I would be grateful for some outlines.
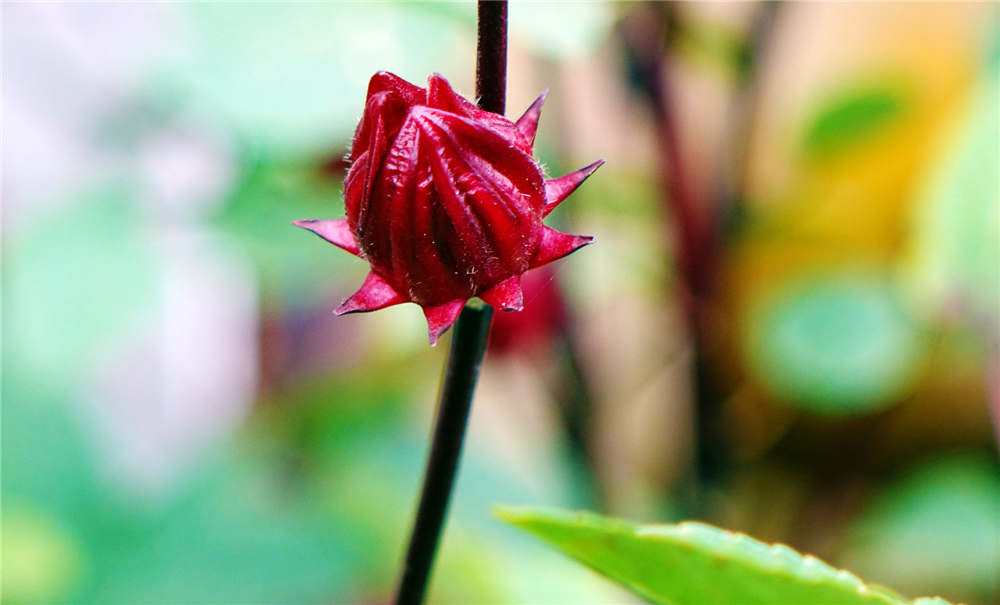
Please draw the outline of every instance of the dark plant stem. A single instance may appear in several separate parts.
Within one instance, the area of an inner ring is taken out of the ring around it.
[[[473,396],[486,348],[494,308],[484,303],[469,303],[464,309],[455,325],[441,390],[430,451],[424,476],[422,491],[395,599],[396,605],[419,605],[423,601],[446,516],[459,461]],[[480,107],[488,111],[504,114],[506,90],[507,2],[478,2],[478,25],[476,91]]]
[[[693,353],[692,370],[696,438],[691,489],[687,501],[693,515],[700,513],[704,507],[703,487],[713,485],[724,475],[729,458],[721,432],[721,416],[724,394],[712,371],[712,338],[710,317],[727,219],[744,194],[747,158],[759,93],[759,66],[771,38],[780,2],[765,2],[760,6],[750,31],[738,77],[737,89],[731,111],[730,152],[720,172],[720,187],[713,204],[699,199],[692,185],[679,129],[672,81],[669,76],[669,43],[679,26],[673,5],[650,3],[623,25],[624,38],[635,75],[653,110],[658,141],[667,228],[675,242],[674,259]]]
[[[738,70],[736,89],[729,108],[728,144],[719,173],[716,195],[707,231],[705,248],[712,251],[704,268],[705,274],[700,282],[701,288],[695,290],[695,302],[700,310],[712,308],[719,262],[728,236],[736,229],[737,210],[746,195],[746,184],[750,147],[758,111],[762,72],[760,68],[766,59],[782,3],[776,0],[761,2],[751,22]],[[694,371],[696,426],[695,474],[702,487],[710,487],[722,480],[731,464],[731,455],[722,425],[722,405],[727,393],[720,386],[713,370],[713,335],[707,317],[703,313],[691,315],[694,337]],[[704,499],[699,493],[697,506],[704,509]]]
[[[477,40],[476,91],[479,107],[484,110],[503,115],[505,111],[507,50],[507,1],[478,0]]]
[[[656,133],[665,230],[674,245],[669,261],[676,270],[676,280],[669,285],[678,291],[693,355],[691,370],[695,441],[691,471],[681,488],[679,496],[688,516],[698,517],[703,507],[702,489],[711,468],[717,466],[717,460],[707,460],[704,455],[716,457],[720,455],[714,429],[714,422],[717,397],[708,367],[703,329],[705,305],[716,252],[710,244],[713,238],[710,232],[713,222],[707,208],[696,199],[683,153],[673,95],[673,84],[668,76],[668,50],[666,43],[676,26],[673,5],[649,3],[636,10],[621,26],[633,81],[646,97],[652,111]]]
[[[753,137],[759,102],[762,71],[782,3],[775,0],[760,3],[751,23],[737,77],[737,85],[729,109],[728,144],[720,170],[707,247],[716,251],[706,269],[704,289],[697,292],[699,309],[710,308],[718,269],[717,264],[727,237],[740,227],[737,223],[738,209],[747,194],[746,183],[751,141]],[[722,480],[732,460],[722,424],[723,401],[726,396],[713,371],[712,354],[712,337],[706,316],[693,316],[695,360],[694,364],[695,406],[698,422],[696,427],[695,474],[702,487],[710,487]],[[699,493],[698,508],[704,508],[704,498]]]
[[[396,605],[417,605],[423,601],[440,535],[443,527],[457,470],[473,395],[486,347],[493,310],[488,304],[474,305],[466,306],[455,326],[440,395],[431,447],[425,472],[421,496],[396,596]]]

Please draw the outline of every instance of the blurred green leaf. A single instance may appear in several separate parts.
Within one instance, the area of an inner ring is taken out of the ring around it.
[[[849,535],[844,561],[874,578],[914,591],[944,591],[988,602],[997,596],[1000,585],[1000,468],[995,459],[970,454],[943,458],[916,469],[895,483],[887,486],[860,515]]]
[[[919,299],[934,312],[947,311],[956,299],[978,314],[996,320],[1000,314],[1000,226],[1000,188],[997,181],[997,168],[1000,164],[1000,111],[1000,76],[995,75],[983,84],[974,96],[968,115],[955,134],[953,142],[945,148],[938,166],[932,171],[923,191],[915,222],[915,251],[912,267],[912,284]]]
[[[82,573],[80,547],[72,534],[65,529],[61,523],[41,510],[28,506],[10,503],[6,496],[3,508],[3,522],[2,567],[4,571],[2,598],[5,603],[48,603],[61,601]]]
[[[856,576],[840,571],[810,556],[803,556],[784,545],[769,546],[745,536],[700,523],[688,522],[675,525],[638,525],[589,513],[576,513],[553,509],[501,508],[496,513],[499,518],[536,535],[567,554],[651,601],[668,605],[755,604],[785,605],[795,603],[815,605],[902,604],[906,601],[885,588],[864,585]]]
[[[37,379],[20,364],[11,363],[9,353],[5,358],[1,414],[3,431],[0,482],[2,486],[2,568],[4,572],[0,598],[5,603],[62,603],[86,584],[92,568],[88,529],[104,528],[102,483],[92,445],[80,429],[78,415],[63,402],[67,384]]]
[[[87,439],[65,393],[24,379],[16,370],[5,375],[3,387],[3,550],[4,564],[3,601],[14,603],[151,603],[298,602],[315,601],[351,592],[368,556],[363,554],[369,541],[347,518],[326,516],[315,494],[282,483],[287,474],[279,457],[227,450],[201,466],[198,475],[154,498],[136,498],[107,479],[99,465],[93,443]]]
[[[840,151],[878,131],[903,113],[908,103],[900,89],[887,83],[855,86],[837,93],[821,102],[807,122],[801,144],[805,153],[810,156],[823,156]]]
[[[265,297],[276,295],[294,297],[297,304],[327,294],[344,267],[355,264],[359,275],[366,273],[362,263],[343,251],[292,225],[291,221],[304,218],[334,218],[344,215],[339,179],[321,175],[318,166],[307,164],[256,164],[250,166],[213,221],[214,225],[233,238],[254,263]]]
[[[20,231],[5,244],[3,285],[5,293],[3,326],[4,366],[8,370],[15,367],[41,385],[65,385],[79,377],[106,345],[141,318],[141,311],[155,299],[158,267],[152,241],[127,190],[120,188],[105,188],[69,201]]]
[[[923,344],[916,327],[886,280],[860,273],[844,272],[810,277],[787,285],[771,293],[750,315],[745,328],[745,353],[750,367],[761,380],[787,403],[808,411],[829,415],[870,413],[893,403],[909,383],[922,356]]]
[[[319,507],[296,493],[287,493],[277,479],[278,475],[259,461],[224,456],[161,509],[128,522],[126,517],[117,519],[122,524],[117,533],[105,526],[100,534],[104,539],[92,545],[94,560],[99,564],[84,600],[95,603],[221,603],[226,602],[263,603],[318,602],[335,595],[350,594],[359,568],[356,532],[350,525],[321,514]]]
[[[238,6],[222,3],[189,3],[181,5],[180,18],[186,17],[184,43],[175,46],[157,69],[150,70],[152,93],[182,105],[188,113],[235,134],[243,145],[269,157],[302,157],[330,151],[335,145],[348,142],[363,108],[368,80],[374,72],[384,68],[419,84],[434,70],[454,78],[456,69],[471,70],[474,58],[454,53],[464,40],[473,49],[474,23],[465,24],[429,9],[427,4],[382,2],[297,3],[252,3]]]
[[[101,487],[95,455],[78,425],[78,418],[52,394],[51,389],[24,378],[17,370],[5,372],[3,384],[2,424],[3,428],[2,454],[2,479],[3,505],[22,506],[64,528],[70,528],[94,521]]]

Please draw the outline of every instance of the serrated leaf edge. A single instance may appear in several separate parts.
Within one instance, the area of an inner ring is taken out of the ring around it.
[[[940,597],[920,597],[911,601],[889,589],[870,588],[860,577],[845,569],[839,569],[810,554],[803,554],[784,544],[763,542],[741,532],[729,530],[698,521],[685,521],[675,524],[639,524],[619,518],[602,516],[588,511],[574,511],[552,508],[495,506],[493,512],[494,516],[502,521],[534,534],[524,523],[536,520],[543,520],[566,523],[578,523],[597,522],[614,529],[630,532],[640,539],[665,539],[684,546],[693,546],[746,564],[769,573],[777,573],[814,584],[827,583],[858,594],[883,599],[888,605],[953,605]],[[631,583],[615,580],[635,590]],[[753,556],[751,551],[757,551],[758,556]]]

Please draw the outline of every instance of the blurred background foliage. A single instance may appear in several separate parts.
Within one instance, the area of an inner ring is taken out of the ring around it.
[[[646,522],[700,519],[792,545],[911,595],[928,593],[979,604],[1000,602],[1000,471],[996,456],[1000,298],[1000,17],[992,4],[607,4],[513,3],[508,106],[514,116],[543,88],[551,88],[536,147],[552,175],[604,156],[608,162],[552,219],[575,232],[596,234],[599,242],[527,283],[526,312],[500,317],[473,414],[467,451],[430,598],[435,603],[620,603],[634,598],[489,518],[494,502],[587,508]],[[390,594],[415,500],[444,346],[429,350],[420,312],[409,304],[370,315],[332,318],[329,311],[359,283],[366,267],[290,226],[292,219],[340,216],[345,157],[371,73],[385,68],[417,83],[438,71],[468,95],[473,89],[475,12],[471,4],[384,3],[164,4],[8,3],[4,7],[2,542],[3,600],[10,603],[379,603]],[[696,279],[684,271],[685,237],[702,246]]]

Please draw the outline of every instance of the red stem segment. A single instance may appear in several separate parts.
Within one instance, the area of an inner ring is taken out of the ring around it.
[[[396,605],[419,605],[423,601],[446,516],[459,462],[473,396],[486,348],[494,308],[484,303],[474,303],[466,306],[454,327],[446,370],[443,379],[433,436],[423,482],[423,487],[395,599]],[[503,115],[505,106],[506,78],[507,1],[494,2],[480,1],[478,7],[478,25],[476,91],[480,108]]]
[[[727,158],[718,197],[712,204],[699,200],[689,179],[690,174],[678,126],[672,83],[668,75],[669,40],[678,24],[675,5],[651,2],[623,24],[623,35],[639,81],[653,109],[658,141],[668,228],[676,243],[674,255],[686,318],[695,356],[693,364],[696,447],[694,462],[695,479],[702,485],[711,484],[721,477],[729,461],[720,425],[723,394],[709,364],[711,335],[708,315],[712,306],[723,241],[726,216],[744,194],[747,155],[759,89],[758,66],[768,47],[780,2],[763,2],[754,20],[741,71],[731,130],[731,156]],[[700,506],[697,485],[691,504],[695,511]]]
[[[507,46],[507,1],[478,0],[476,87],[479,107],[484,110],[503,115],[505,112],[506,86]]]

